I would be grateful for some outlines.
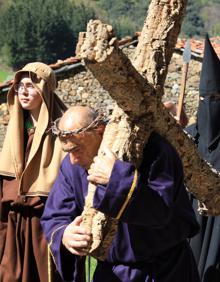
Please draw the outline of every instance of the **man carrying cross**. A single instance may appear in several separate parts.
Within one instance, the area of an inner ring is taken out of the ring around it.
[[[109,249],[106,260],[98,262],[93,281],[115,282],[120,281],[126,282],[130,281],[191,282],[198,282],[199,278],[194,260],[187,238],[194,236],[198,232],[198,227],[183,181],[182,164],[174,148],[163,138],[156,133],[152,133],[145,147],[143,154],[143,160],[138,170],[130,163],[116,159],[115,155],[106,147],[104,156],[96,157],[102,138],[105,129],[105,125],[101,115],[89,107],[76,106],[69,109],[59,121],[55,123],[53,130],[59,137],[64,151],[69,153],[64,160],[61,165],[58,177],[46,204],[46,208],[41,221],[44,232],[49,243],[50,250],[63,281],[81,281],[78,266],[87,252],[93,238],[86,228],[81,226],[83,209],[89,181],[97,185],[93,204],[96,209],[114,218],[119,218],[118,230]]]

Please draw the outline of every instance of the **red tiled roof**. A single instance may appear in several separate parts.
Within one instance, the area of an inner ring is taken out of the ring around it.
[[[64,60],[59,60],[56,62],[52,64],[50,64],[50,67],[55,70],[60,68],[66,65],[72,65],[80,62],[80,59],[79,59],[75,57],[70,57]],[[202,58],[204,49],[204,40],[202,41],[197,40],[193,39],[190,39],[192,53],[193,53]],[[220,59],[220,36],[214,38],[210,38],[210,40],[216,52]],[[119,41],[119,45],[123,45],[131,43],[141,34],[137,31],[134,37],[127,37]],[[176,45],[176,49],[184,49],[186,39],[182,39],[180,37],[177,41]],[[0,90],[9,86],[12,84],[13,80],[10,80],[3,83],[0,83]]]
[[[81,62],[79,61],[81,60],[75,57],[70,57],[64,60],[58,60],[56,63],[50,64],[50,67],[53,69],[57,69],[65,65],[73,64]]]
[[[56,62],[52,64],[50,64],[50,67],[55,70],[60,68],[66,65],[70,65],[75,64],[80,62],[80,59],[79,59],[75,57],[70,57],[64,60],[59,60]],[[8,81],[7,81],[3,83],[0,83],[0,90],[11,85],[13,83],[13,79]]]
[[[204,39],[203,41],[192,39],[190,39],[191,49],[192,52],[197,54],[201,56],[201,57],[203,56],[204,48]],[[216,37],[210,38],[210,40],[214,49],[220,59],[220,36]],[[185,47],[184,46],[186,41],[186,39],[180,39],[180,37],[177,41],[176,47],[177,49],[181,49]]]

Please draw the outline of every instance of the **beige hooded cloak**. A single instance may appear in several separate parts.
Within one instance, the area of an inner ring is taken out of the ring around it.
[[[26,66],[15,74],[14,82],[8,93],[8,103],[10,119],[0,158],[0,175],[11,176],[19,180],[19,195],[34,195],[47,196],[57,175],[59,166],[64,155],[61,150],[61,146],[58,138],[54,137],[49,129],[52,121],[61,116],[66,108],[65,106],[54,92],[56,85],[56,81],[55,74],[49,66],[39,62],[26,64]],[[32,80],[39,91],[43,101],[41,105],[39,116],[30,153],[26,165],[24,165],[24,120],[23,111],[14,90],[14,85],[19,79],[23,73],[29,73]]]

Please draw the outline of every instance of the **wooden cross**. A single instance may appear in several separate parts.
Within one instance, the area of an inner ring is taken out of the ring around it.
[[[213,215],[220,215],[220,179],[218,174],[204,161],[200,158],[193,142],[176,122],[164,107],[161,99],[168,68],[180,29],[187,2],[187,0],[152,0],[148,12],[135,54],[135,58],[132,63],[118,46],[117,41],[113,34],[112,27],[102,23],[98,20],[90,21],[87,27],[87,32],[80,35],[77,49],[77,53],[100,83],[117,103],[111,118],[111,122],[107,125],[101,146],[98,154],[102,154],[102,144],[107,143],[119,159],[130,161],[138,167],[141,162],[143,149],[152,131],[154,131],[163,136],[175,147],[183,162],[186,186],[194,196],[203,203],[203,212]],[[109,247],[117,229],[117,219],[112,219],[92,208],[93,198],[96,187],[89,183],[89,190],[84,210],[84,224],[92,230],[93,242],[90,248],[90,253],[101,260],[105,258]]]

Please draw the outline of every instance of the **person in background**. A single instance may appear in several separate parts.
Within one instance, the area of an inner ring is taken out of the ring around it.
[[[197,121],[186,129],[188,133],[192,136],[197,147],[201,157],[209,163],[214,168],[220,172],[220,61],[213,48],[209,39],[208,35],[206,35],[205,42],[205,47],[199,86],[200,98],[197,114]],[[202,282],[220,282],[220,216],[201,216],[198,211],[199,204],[197,200],[193,198],[194,209],[201,227],[200,231],[197,236],[189,241],[195,256]]]
[[[109,249],[106,261],[98,261],[93,278],[93,282],[125,282],[132,281],[141,282],[145,281],[164,282],[199,282],[198,271],[187,239],[195,235],[199,229],[184,183],[182,164],[175,149],[162,137],[155,133],[152,133],[144,149],[142,165],[138,169],[131,163],[117,159],[110,149],[106,148],[103,156],[97,156],[105,128],[102,116],[96,111],[88,107],[75,106],[70,108],[61,118],[54,123],[53,132],[59,137],[64,151],[68,153],[61,165],[57,179],[50,193],[41,221],[42,226],[57,268],[64,281],[80,281],[80,270],[77,266],[87,254],[88,247],[92,239],[91,234],[85,227],[81,226],[82,218],[81,214],[83,210],[88,189],[88,181],[97,185],[93,204],[94,208],[113,218],[119,219],[118,230]]]
[[[48,65],[40,62],[34,62],[26,65],[15,74],[14,82],[8,93],[7,99],[8,103],[10,118],[3,146],[0,157],[0,270],[0,282],[48,282],[48,253],[47,243],[44,237],[40,224],[40,218],[43,212],[46,200],[57,175],[60,163],[64,156],[58,138],[52,135],[49,129],[51,124],[54,120],[62,115],[66,108],[54,92],[57,84],[54,72]],[[58,273],[54,275],[59,279]]]
[[[163,103],[165,107],[176,120],[177,120],[177,106],[175,102],[171,101],[166,101]],[[182,109],[180,117],[180,120],[176,122],[182,127],[185,128],[187,126],[188,122],[188,118],[184,109]]]

